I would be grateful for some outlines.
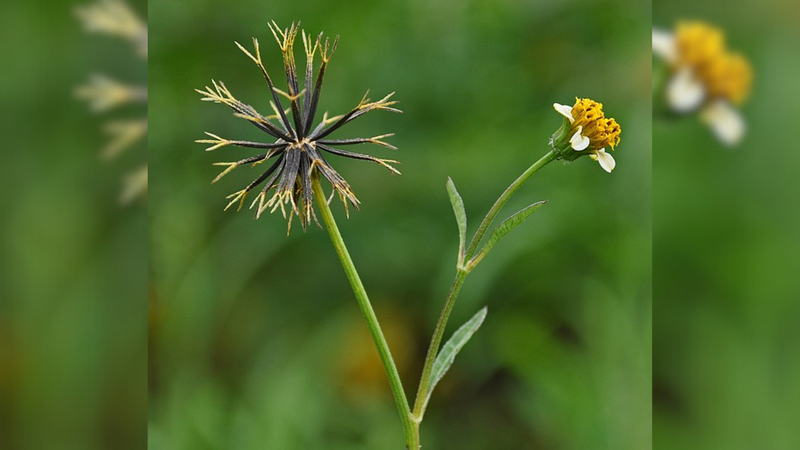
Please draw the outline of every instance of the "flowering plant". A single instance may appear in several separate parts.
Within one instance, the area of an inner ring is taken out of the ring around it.
[[[257,219],[266,208],[274,211],[279,208],[288,219],[298,216],[304,229],[316,217],[315,202],[364,316],[386,372],[403,427],[406,449],[420,450],[420,427],[434,389],[453,364],[456,356],[482,324],[487,315],[487,308],[482,309],[456,331],[449,340],[442,344],[449,318],[464,281],[498,242],[546,203],[537,201],[508,217],[489,233],[490,228],[506,203],[541,168],[555,160],[572,161],[587,154],[609,173],[615,168],[615,160],[605,149],[613,150],[620,142],[620,126],[614,119],[606,118],[601,104],[589,99],[577,99],[574,106],[553,105],[565,120],[550,140],[551,149],[522,173],[500,196],[480,223],[471,239],[467,240],[467,216],[464,203],[451,179],[447,180],[446,187],[456,218],[459,240],[455,277],[430,341],[414,403],[409,403],[395,363],[379,322],[337,225],[322,186],[323,179],[332,186],[330,197],[337,193],[345,206],[359,203],[348,184],[327,161],[326,156],[334,155],[375,162],[396,174],[395,161],[342,150],[340,146],[370,143],[394,149],[391,145],[381,141],[389,134],[368,138],[332,139],[327,137],[349,122],[373,110],[398,112],[391,94],[373,103],[365,97],[346,114],[334,117],[325,114],[316,126],[314,122],[324,76],[338,41],[322,40],[322,33],[315,40],[294,24],[282,30],[273,22],[270,27],[282,53],[288,89],[284,92],[276,88],[262,61],[258,41],[253,39],[254,53],[236,44],[258,67],[271,93],[273,116],[263,116],[252,107],[236,99],[222,82],[212,82],[213,86],[198,91],[204,100],[226,105],[233,110],[235,116],[245,119],[270,136],[270,142],[255,142],[227,139],[207,132],[212,139],[200,139],[197,143],[210,144],[209,151],[232,145],[265,150],[262,154],[232,162],[215,163],[226,167],[214,181],[240,166],[260,164],[271,159],[275,160],[261,175],[243,189],[229,196],[230,201],[225,209],[238,203],[240,208],[249,192],[262,185],[261,190],[252,203]],[[292,48],[299,32],[302,36],[306,57],[305,85],[302,91]],[[315,80],[313,66],[318,49],[321,57],[321,64]],[[280,97],[289,101],[289,107],[285,111]]]

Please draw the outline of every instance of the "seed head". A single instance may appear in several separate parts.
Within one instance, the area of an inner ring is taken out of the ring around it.
[[[401,173],[391,165],[398,161],[376,158],[369,155],[342,150],[341,146],[369,143],[397,149],[381,139],[392,136],[392,133],[369,138],[331,139],[327,137],[353,120],[373,110],[401,111],[393,107],[397,102],[391,100],[394,92],[377,101],[370,100],[366,94],[354,108],[345,114],[331,117],[326,112],[315,126],[315,120],[325,73],[338,44],[338,36],[331,41],[321,33],[315,38],[300,29],[298,23],[281,30],[273,20],[269,27],[281,51],[286,79],[287,91],[277,89],[263,63],[258,40],[253,37],[253,52],[236,42],[238,48],[257,65],[271,94],[273,115],[264,116],[253,107],[237,100],[223,82],[212,81],[212,86],[196,91],[203,96],[202,100],[226,105],[234,111],[234,116],[247,120],[270,137],[270,142],[256,142],[228,139],[206,132],[210,138],[195,141],[209,145],[207,152],[231,145],[265,150],[262,154],[236,161],[214,163],[225,168],[213,181],[214,182],[238,167],[248,165],[255,166],[267,161],[272,161],[269,167],[257,178],[243,189],[228,196],[229,202],[225,210],[237,203],[240,210],[249,193],[260,187],[249,208],[256,208],[256,219],[266,210],[273,212],[280,209],[284,217],[288,217],[290,231],[292,216],[298,216],[304,229],[314,219],[312,181],[321,176],[332,185],[331,200],[334,193],[338,194],[347,211],[348,203],[358,208],[359,202],[349,185],[327,161],[326,156],[334,155],[375,162],[396,174]],[[306,61],[302,90],[293,48],[299,33],[301,35]],[[320,56],[320,66],[314,78],[314,63],[318,52]],[[280,97],[288,101],[289,107],[285,109]]]

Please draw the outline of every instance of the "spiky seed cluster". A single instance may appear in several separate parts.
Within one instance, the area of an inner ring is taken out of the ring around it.
[[[675,41],[678,67],[690,67],[703,82],[711,97],[725,98],[736,104],[740,104],[748,97],[752,83],[752,69],[746,58],[738,53],[732,52],[727,49],[723,32],[719,29],[703,22],[694,21],[677,24],[675,35]]]
[[[225,210],[237,203],[240,210],[249,192],[262,186],[249,208],[256,208],[256,219],[268,208],[272,213],[279,208],[285,218],[289,207],[289,231],[293,215],[298,216],[304,229],[314,219],[312,181],[321,174],[332,186],[331,198],[337,192],[347,211],[348,202],[357,208],[359,203],[349,185],[327,161],[324,154],[329,154],[375,162],[395,173],[400,174],[391,164],[398,161],[375,158],[369,155],[351,152],[337,148],[341,146],[368,143],[381,145],[393,149],[397,148],[381,140],[393,134],[389,134],[367,138],[343,139],[328,139],[329,135],[351,121],[373,110],[400,111],[392,106],[397,103],[390,100],[394,92],[377,101],[370,101],[366,93],[357,106],[344,115],[329,117],[327,111],[318,124],[313,126],[326,70],[338,43],[338,35],[332,42],[321,33],[315,39],[299,29],[299,23],[282,30],[273,21],[269,26],[282,54],[288,89],[284,92],[276,88],[262,61],[258,39],[253,38],[254,54],[236,42],[237,46],[257,65],[271,92],[273,116],[263,116],[254,108],[236,99],[222,82],[212,81],[213,86],[196,91],[204,96],[202,100],[226,105],[234,111],[234,116],[247,120],[275,140],[267,143],[226,139],[210,133],[205,133],[213,139],[197,140],[198,143],[210,144],[209,151],[232,145],[267,150],[262,154],[232,162],[214,163],[225,168],[211,183],[215,182],[234,169],[248,164],[254,166],[272,159],[276,160],[259,177],[243,189],[226,197],[230,200]],[[303,90],[301,90],[294,54],[294,45],[298,33],[301,33],[306,59]],[[314,61],[318,51],[320,55],[320,66],[314,80]],[[285,111],[280,96],[288,100],[290,106]]]
[[[582,135],[588,137],[590,141],[589,149],[601,149],[609,146],[613,151],[615,146],[619,144],[621,130],[619,125],[614,118],[606,118],[602,109],[603,104],[590,99],[576,98],[576,102],[572,109],[572,114],[575,120],[572,124],[572,129],[575,130],[582,126]]]

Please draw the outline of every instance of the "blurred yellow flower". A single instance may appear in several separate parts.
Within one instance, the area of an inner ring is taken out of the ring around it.
[[[653,52],[670,66],[671,75],[665,90],[666,100],[672,110],[679,113],[687,113],[700,110],[702,119],[708,124],[723,143],[733,145],[741,140],[745,131],[745,123],[737,108],[743,104],[750,95],[753,75],[751,66],[745,57],[727,49],[724,34],[720,29],[700,21],[679,22],[673,33],[657,29],[653,29]]]

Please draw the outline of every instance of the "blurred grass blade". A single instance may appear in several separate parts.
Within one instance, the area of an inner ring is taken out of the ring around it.
[[[499,225],[494,231],[486,244],[479,253],[472,261],[472,266],[476,265],[491,249],[491,248],[511,231],[527,219],[533,213],[546,203],[546,201],[539,201],[519,211],[508,218]]]
[[[463,201],[450,177],[449,176],[446,185],[447,190],[457,221],[459,232],[459,249],[458,264],[460,268],[463,264],[465,250],[467,226],[467,219]]]
[[[479,328],[485,320],[487,313],[487,307],[484,307],[456,331],[450,339],[446,342],[437,356],[434,363],[431,374],[431,380],[430,388],[426,395],[423,411],[425,410],[432,393],[438,383],[447,372],[454,362],[456,356],[473,335]]]

